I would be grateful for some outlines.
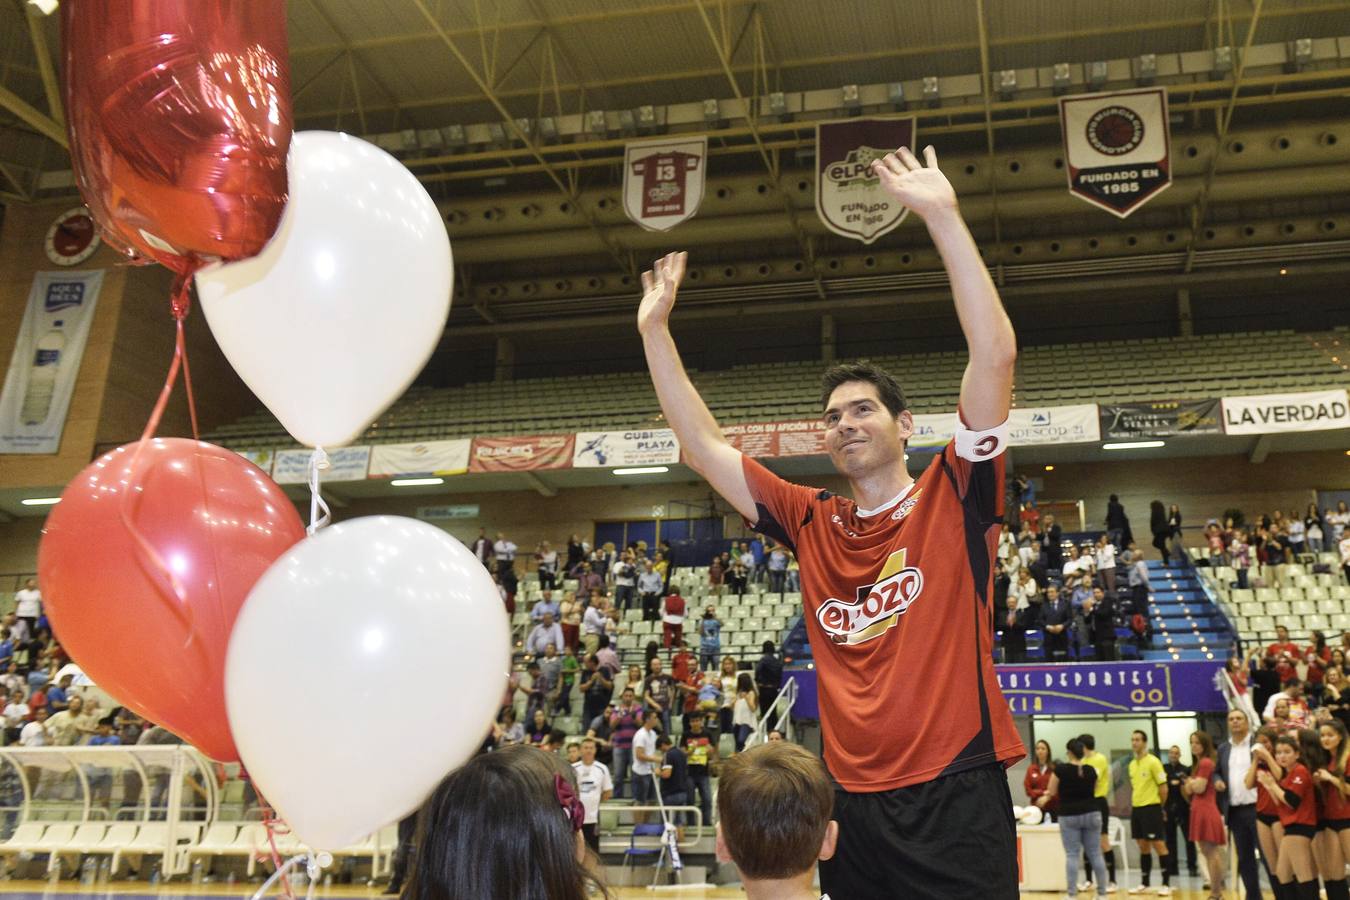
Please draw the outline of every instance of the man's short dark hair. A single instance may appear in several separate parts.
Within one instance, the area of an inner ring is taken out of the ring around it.
[[[895,379],[883,369],[867,361],[860,362],[836,365],[826,370],[821,379],[821,407],[823,411],[828,406],[830,395],[841,385],[851,382],[863,382],[871,384],[875,387],[880,400],[894,418],[909,407],[902,391]]]
[[[1091,734],[1085,733],[1079,736],[1078,740],[1082,742],[1085,748],[1090,751],[1095,750],[1095,737]]]
[[[1139,735],[1144,741],[1147,746],[1149,740],[1149,736],[1143,731],[1138,729],[1132,730],[1132,735]]]
[[[662,734],[656,739],[656,748],[669,747],[674,745],[671,739],[668,735]]]

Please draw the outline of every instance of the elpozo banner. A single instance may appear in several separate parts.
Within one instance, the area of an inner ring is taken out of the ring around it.
[[[1109,441],[1160,438],[1184,435],[1213,434],[1222,433],[1220,403],[1218,399],[1162,401],[1123,404],[1099,405],[1102,438]]]
[[[575,435],[543,435],[473,439],[468,471],[475,473],[521,471],[566,468],[571,465]]]
[[[1284,394],[1252,395],[1222,398],[1224,432],[1230,435],[1242,435],[1329,430],[1350,428],[1350,407],[1345,389]]]
[[[1072,194],[1121,218],[1125,218],[1151,198],[1171,185],[1170,140],[1166,89],[1149,88],[1139,90],[1060,97],[1059,107],[1069,189]]]
[[[327,450],[330,467],[320,473],[320,483],[361,481],[366,479],[372,451],[372,446],[355,446]],[[284,450],[276,452],[272,475],[273,480],[278,484],[304,484],[308,482],[309,463],[313,453],[310,449],[297,450]]]
[[[462,474],[468,470],[471,440],[465,439],[381,445],[374,446],[371,453],[368,477],[373,479],[401,476],[438,476]]]
[[[624,208],[629,218],[645,229],[653,231],[667,231],[696,214],[703,198],[706,179],[707,135],[685,140],[661,139],[631,143],[625,146],[624,181]]]
[[[899,225],[908,210],[881,188],[880,180],[872,171],[872,163],[901,146],[914,147],[916,124],[915,118],[858,118],[816,123],[817,184],[815,193],[817,213],[824,225],[834,233],[870,244]]]
[[[1097,407],[1094,403],[1064,406],[1013,408],[1009,414],[1010,446],[1087,443],[1100,441],[1100,426]]]
[[[587,432],[577,434],[572,463],[575,468],[606,468],[671,464],[679,462],[680,450],[679,443],[672,429]]]
[[[104,270],[79,271],[44,271],[35,274],[0,399],[0,454],[46,454],[57,453],[104,275]]]

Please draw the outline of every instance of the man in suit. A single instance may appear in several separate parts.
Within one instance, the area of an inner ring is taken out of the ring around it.
[[[1252,765],[1252,747],[1254,742],[1250,720],[1242,710],[1229,710],[1227,718],[1230,738],[1219,745],[1215,786],[1218,803],[1226,821],[1238,858],[1238,872],[1248,900],[1261,900],[1259,871],[1257,865],[1256,790],[1245,786],[1245,777]],[[1267,870],[1267,874],[1273,886],[1276,878]]]
[[[1027,644],[1026,639],[1027,626],[1024,618],[1025,610],[1018,610],[1018,596],[1009,593],[1005,601],[1006,608],[1001,621],[996,623],[1001,629],[1002,633],[1003,663],[1021,663],[1026,661]]]
[[[1067,661],[1069,652],[1069,631],[1073,618],[1073,609],[1067,597],[1063,597],[1055,586],[1051,585],[1046,590],[1046,598],[1043,605],[1045,654],[1048,661]]]

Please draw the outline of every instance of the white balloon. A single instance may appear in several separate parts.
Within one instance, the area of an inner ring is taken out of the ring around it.
[[[206,267],[196,275],[197,294],[211,329],[224,354],[246,384],[298,441],[313,446],[335,446],[351,442],[410,385],[438,344],[450,308],[453,272],[449,239],[435,203],[408,169],[385,151],[350,135],[328,132],[300,132],[293,136],[288,158],[289,199],[275,235],[255,258]]]
[[[1021,823],[1030,826],[1042,824],[1043,816],[1043,812],[1040,807],[1032,805],[1025,808],[1019,818]]]
[[[252,780],[305,844],[318,849],[340,850],[416,808],[441,778],[467,759],[486,738],[505,687],[510,660],[509,620],[489,574],[465,546],[438,528],[409,518],[368,516],[329,527],[297,544],[270,567],[248,596],[231,634],[225,669],[226,707],[237,748]]]

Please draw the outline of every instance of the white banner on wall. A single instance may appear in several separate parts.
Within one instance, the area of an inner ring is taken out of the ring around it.
[[[953,440],[958,420],[957,414],[954,412],[942,414],[913,414],[914,432],[907,444],[910,449],[934,448],[939,449],[945,446]]]
[[[321,473],[321,483],[327,483],[366,480],[372,449],[369,445],[339,448],[327,451],[331,467]],[[303,484],[308,482],[308,468],[313,451],[309,449],[277,451],[271,478],[278,484]]]
[[[577,433],[573,455],[573,467],[615,467],[672,464],[679,462],[680,447],[673,431],[669,429],[643,431],[639,430],[627,431]]]
[[[1350,406],[1347,402],[1347,392],[1343,389],[1297,393],[1227,397],[1222,399],[1224,431],[1230,435],[1239,435],[1328,430],[1350,428]]]
[[[371,452],[368,478],[384,478],[398,476],[437,476],[461,474],[468,470],[471,439],[462,439],[415,443],[375,445]]]
[[[631,220],[645,229],[653,231],[667,231],[696,214],[704,195],[707,153],[707,136],[678,140],[666,138],[627,144],[625,150],[624,181],[623,187],[625,211]]]
[[[1098,408],[1094,403],[1063,406],[1018,408],[1012,409],[1009,414],[1010,444],[1016,446],[1054,444],[1070,444],[1096,442],[1100,441],[1100,425]]]
[[[104,270],[79,271],[43,271],[35,275],[0,399],[0,453],[21,454],[55,454],[58,449],[103,278]]]

